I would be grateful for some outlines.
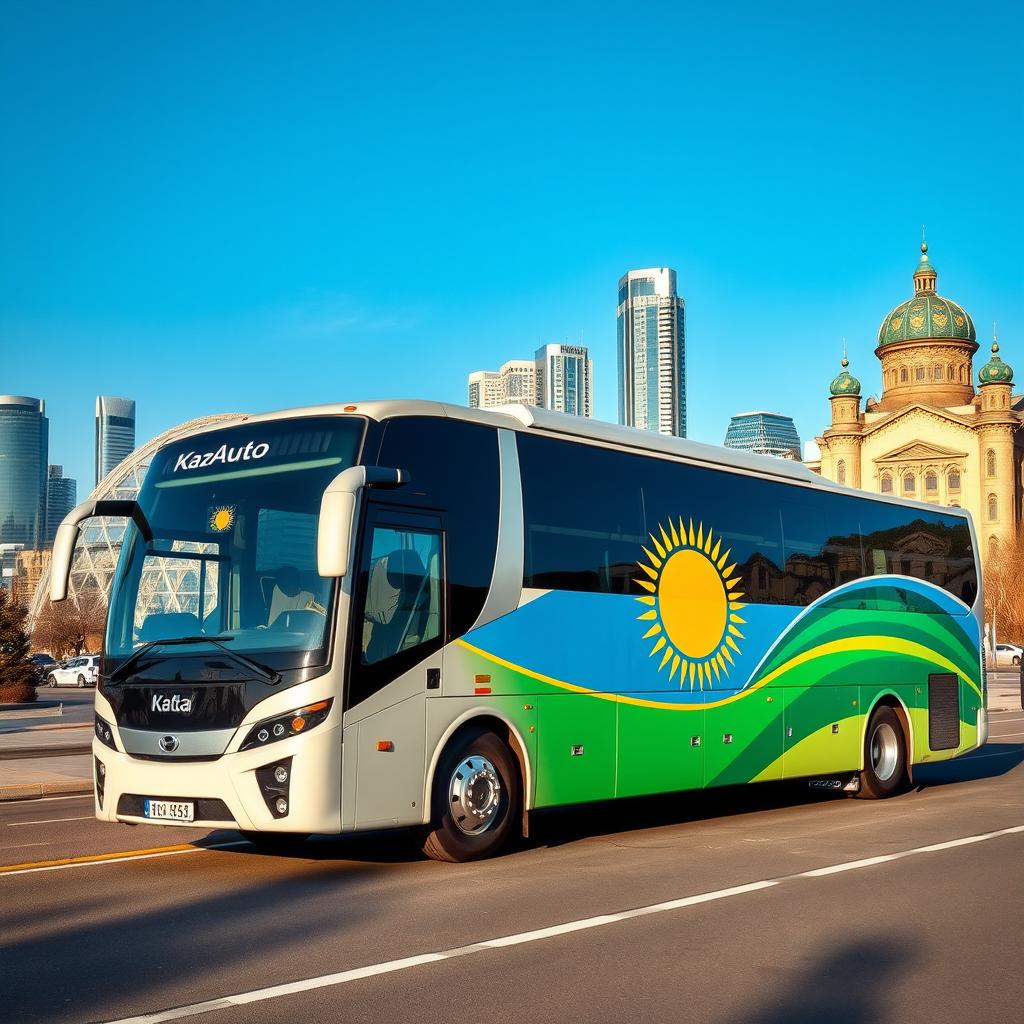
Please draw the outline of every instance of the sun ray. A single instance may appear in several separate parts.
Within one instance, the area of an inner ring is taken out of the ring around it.
[[[694,527],[692,517],[689,521],[689,544],[691,547],[695,546],[695,538]]]
[[[665,530],[664,526],[659,526],[662,542],[666,550],[666,551],[671,550],[672,546],[673,546]]]
[[[644,635],[642,639],[648,639],[661,633],[663,629],[659,623],[654,623]]]
[[[657,538],[652,534],[650,534],[651,539],[659,556],[664,560],[666,557],[666,552]]]
[[[659,671],[661,671],[673,656],[676,653],[670,644],[666,649],[659,665]]]
[[[728,627],[728,633],[740,639],[745,639],[744,634],[734,625],[730,624]]]
[[[721,671],[725,676],[729,676],[729,669],[724,660],[722,654],[722,648],[715,654],[715,659]]]
[[[723,571],[723,578],[728,577],[732,570],[736,567],[734,562],[734,564],[730,566],[727,570]]]
[[[710,553],[710,557],[712,561],[716,561],[718,557],[722,541],[720,538],[716,540],[713,550]]]
[[[703,523],[699,521],[698,526],[698,532],[696,546],[699,549],[703,547]]]
[[[730,647],[738,654],[742,654],[741,653],[738,646],[732,636],[726,635],[725,638],[725,643]]]
[[[638,579],[634,579],[634,582],[647,591],[652,594],[655,594],[657,589],[655,584],[647,580]],[[731,598],[729,603],[732,603]]]
[[[708,663],[713,671],[715,676],[716,681],[720,680],[720,671],[717,660],[716,658],[711,658]]]
[[[731,665],[735,664],[733,660],[732,655],[727,646],[723,644],[719,651],[719,656],[724,656],[724,658],[728,660],[729,664]]]
[[[704,542],[703,549],[706,554],[709,554],[711,549],[713,540],[712,531],[709,529]]]
[[[659,568],[662,564],[662,560],[657,557],[644,546],[641,546],[645,554],[648,558],[655,569]],[[643,565],[643,563],[638,563],[639,565]]]
[[[747,624],[747,620],[740,616],[734,613],[730,613],[729,618],[730,623],[740,624],[739,625]]]
[[[719,570],[721,572],[728,559],[731,554],[731,548],[728,548],[721,556],[715,564]]]
[[[671,682],[675,675],[679,668],[681,660],[678,654],[673,657],[673,660],[669,678]]]
[[[645,621],[652,620],[657,618],[657,610],[651,610],[640,614],[642,615],[637,616],[637,621]]]
[[[665,636],[661,636],[655,643],[648,657],[652,657],[659,652],[662,648],[666,646],[667,641]]]
[[[738,611],[743,609],[747,607],[747,603],[735,601],[730,600],[729,605],[730,609]]]
[[[669,531],[673,547],[678,547],[680,543],[678,534],[677,534],[675,526],[670,519],[669,524]]]
[[[643,563],[638,563],[638,566],[653,580],[657,580],[659,575],[657,571]]]
[[[635,600],[640,603],[645,605],[654,606],[656,603],[656,597],[652,595],[637,596]]]
[[[737,576],[737,577],[727,580],[726,585],[728,590],[733,590],[736,586],[740,585],[742,581],[741,577]]]

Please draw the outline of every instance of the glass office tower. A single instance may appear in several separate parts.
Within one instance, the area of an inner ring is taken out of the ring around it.
[[[548,344],[538,349],[535,358],[538,404],[543,408],[568,414],[592,417],[593,365],[586,347],[578,345],[560,344]]]
[[[725,447],[761,454],[801,458],[801,441],[792,418],[781,414],[763,411],[753,411],[735,415],[731,419],[724,441]]]
[[[685,317],[685,302],[676,294],[676,272],[669,268],[650,268],[630,271],[620,278],[616,311],[617,323],[619,423],[682,438],[686,436]]]
[[[47,547],[52,547],[59,525],[77,503],[77,480],[63,476],[63,466],[51,464],[48,468],[47,491],[47,504],[45,542]]]
[[[96,402],[95,445],[95,483],[97,484],[130,455],[135,449],[136,404],[134,400],[107,396],[98,396]]]
[[[21,545],[28,549],[39,549],[45,541],[47,464],[48,460],[48,421],[45,415],[45,401],[36,398],[0,395],[0,545]]]

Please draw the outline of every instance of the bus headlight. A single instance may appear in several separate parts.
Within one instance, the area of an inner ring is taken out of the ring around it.
[[[253,725],[239,749],[243,751],[264,745],[305,732],[322,723],[329,714],[333,701],[328,699],[273,718],[263,720]]]
[[[110,725],[96,713],[94,716],[94,724],[95,734],[102,743],[111,749],[116,751],[117,749],[113,736],[113,731]]]

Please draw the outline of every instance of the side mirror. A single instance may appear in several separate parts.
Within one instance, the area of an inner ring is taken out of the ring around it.
[[[355,466],[345,470],[336,477],[327,488],[322,497],[317,540],[317,563],[319,576],[326,578],[343,578],[349,571],[353,528],[355,523],[358,497],[365,486],[396,487],[408,482],[409,476],[401,470],[377,467]]]
[[[152,531],[138,503],[133,500],[88,500],[77,505],[60,524],[55,537],[50,568],[50,599],[53,604],[66,600],[69,579],[74,550],[81,524],[88,519],[96,517],[123,517],[133,519],[145,540],[152,540]]]

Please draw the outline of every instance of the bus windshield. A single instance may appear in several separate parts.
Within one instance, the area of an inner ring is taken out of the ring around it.
[[[244,424],[193,436],[163,447],[153,459],[138,499],[153,536],[147,542],[134,522],[128,521],[110,603],[105,650],[110,669],[148,643],[210,636],[235,653],[254,652],[254,660],[275,670],[311,667],[325,662],[334,581],[321,578],[317,571],[317,532],[322,494],[333,478],[357,462],[364,426],[362,419],[313,417]],[[197,638],[196,651],[215,649]],[[175,648],[177,654],[192,650],[186,645]]]

